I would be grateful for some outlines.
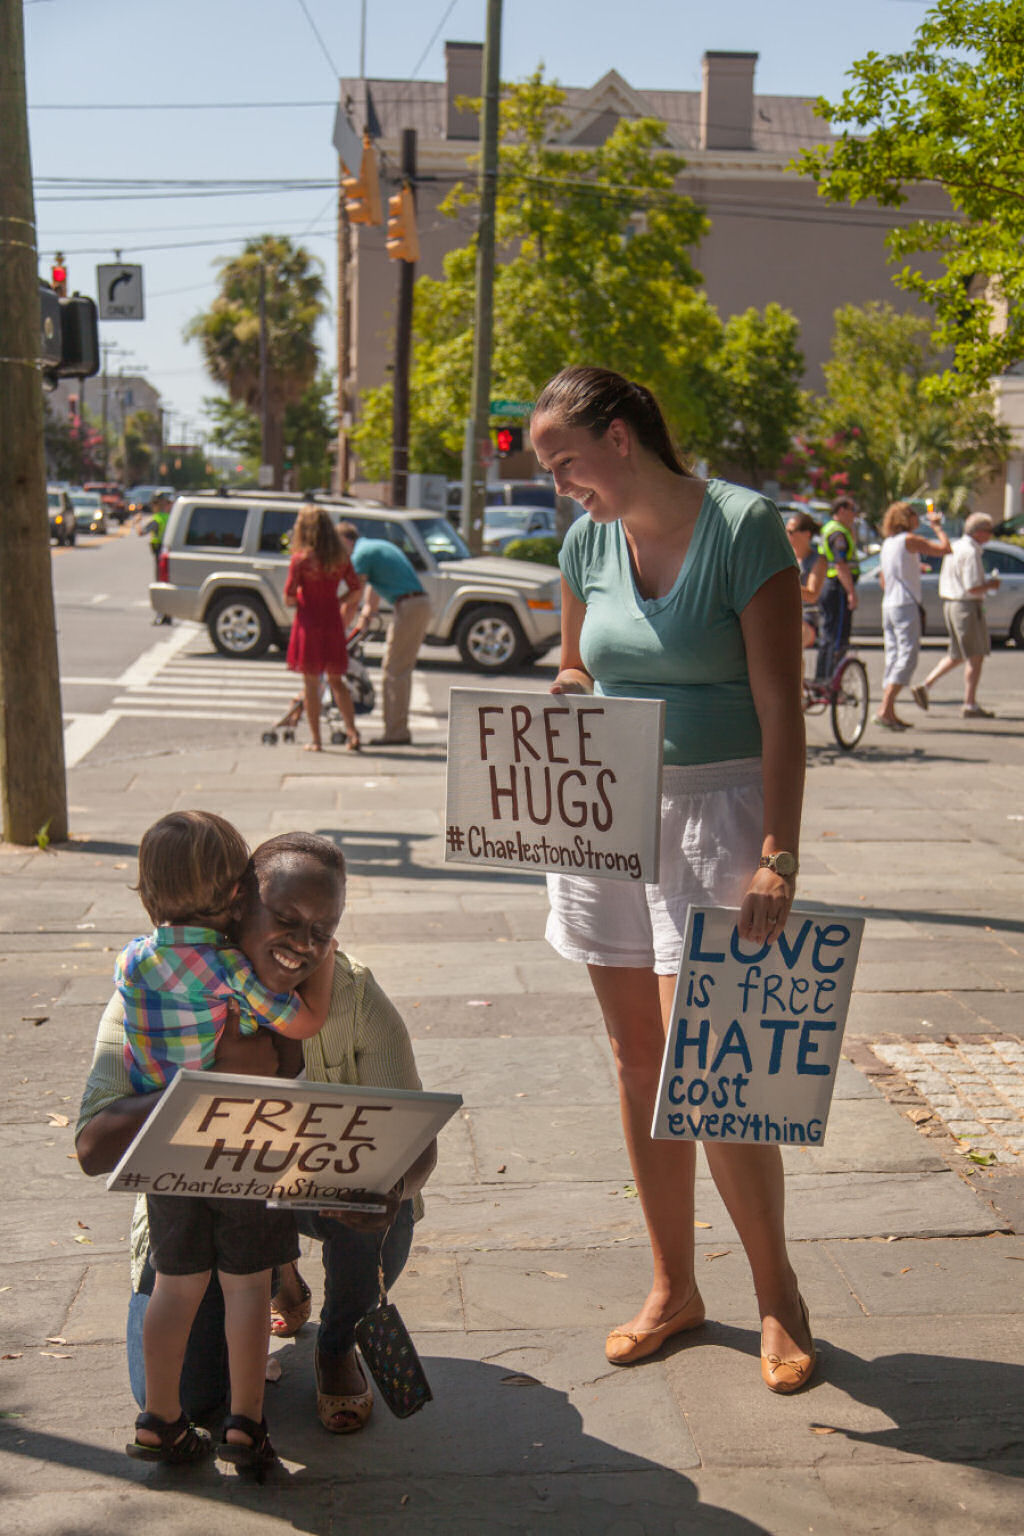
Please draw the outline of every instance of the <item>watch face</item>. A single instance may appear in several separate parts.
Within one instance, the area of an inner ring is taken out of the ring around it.
[[[797,861],[791,853],[781,852],[774,856],[774,867],[777,873],[784,877],[792,876],[797,870]]]

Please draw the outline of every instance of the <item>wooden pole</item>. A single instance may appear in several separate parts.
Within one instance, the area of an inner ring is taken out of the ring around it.
[[[391,506],[403,508],[407,505],[410,420],[409,393],[415,272],[415,262],[399,260],[395,359],[393,379],[393,420]],[[415,199],[417,137],[415,129],[403,129],[401,141],[401,174],[409,181]]]
[[[43,405],[38,360],[41,336],[36,241],[26,103],[22,0],[0,0],[0,138],[5,166],[0,179],[0,786],[4,840],[20,844],[67,840],[68,819],[43,440]]]
[[[349,284],[349,274],[351,263],[351,230],[345,207],[346,194],[342,184],[345,168],[339,158],[338,167],[337,253],[337,439],[335,473],[335,491],[340,494],[347,494],[350,480],[349,449],[349,416],[350,406],[348,390],[351,345],[350,334],[351,314]]]

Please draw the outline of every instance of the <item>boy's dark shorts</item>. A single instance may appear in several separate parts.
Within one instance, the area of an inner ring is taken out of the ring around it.
[[[261,1203],[252,1201],[164,1195],[147,1195],[152,1268],[159,1274],[188,1275],[215,1269],[223,1273],[242,1275],[260,1272],[296,1260],[300,1253],[295,1217],[289,1210],[267,1210]]]

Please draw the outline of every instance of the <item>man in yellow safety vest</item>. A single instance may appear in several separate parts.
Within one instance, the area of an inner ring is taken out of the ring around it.
[[[819,601],[821,620],[816,678],[827,682],[848,645],[853,613],[857,605],[856,586],[860,572],[854,529],[857,508],[852,496],[840,496],[834,501],[830,518],[821,529],[818,546],[827,563],[824,583]]]

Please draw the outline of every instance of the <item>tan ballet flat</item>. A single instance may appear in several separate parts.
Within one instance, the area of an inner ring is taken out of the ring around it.
[[[789,1359],[783,1359],[776,1355],[761,1353],[761,1372],[764,1383],[771,1391],[782,1394],[791,1394],[802,1388],[809,1381],[818,1358],[812,1336],[810,1353],[797,1355]],[[799,1300],[804,1323],[809,1336],[811,1332],[806,1304],[800,1295]]]
[[[701,1326],[705,1320],[705,1308],[696,1285],[686,1302],[662,1324],[654,1328],[634,1333],[622,1328],[613,1329],[607,1336],[605,1350],[608,1361],[618,1365],[633,1364],[658,1352],[670,1338],[681,1332]]]
[[[315,1352],[314,1363],[316,1383],[317,1413],[323,1427],[331,1433],[343,1435],[362,1431],[369,1419],[373,1408],[374,1398],[372,1387],[363,1370],[364,1392],[345,1395],[324,1393],[320,1388],[319,1361]],[[343,1416],[347,1421],[340,1424],[334,1421]]]

